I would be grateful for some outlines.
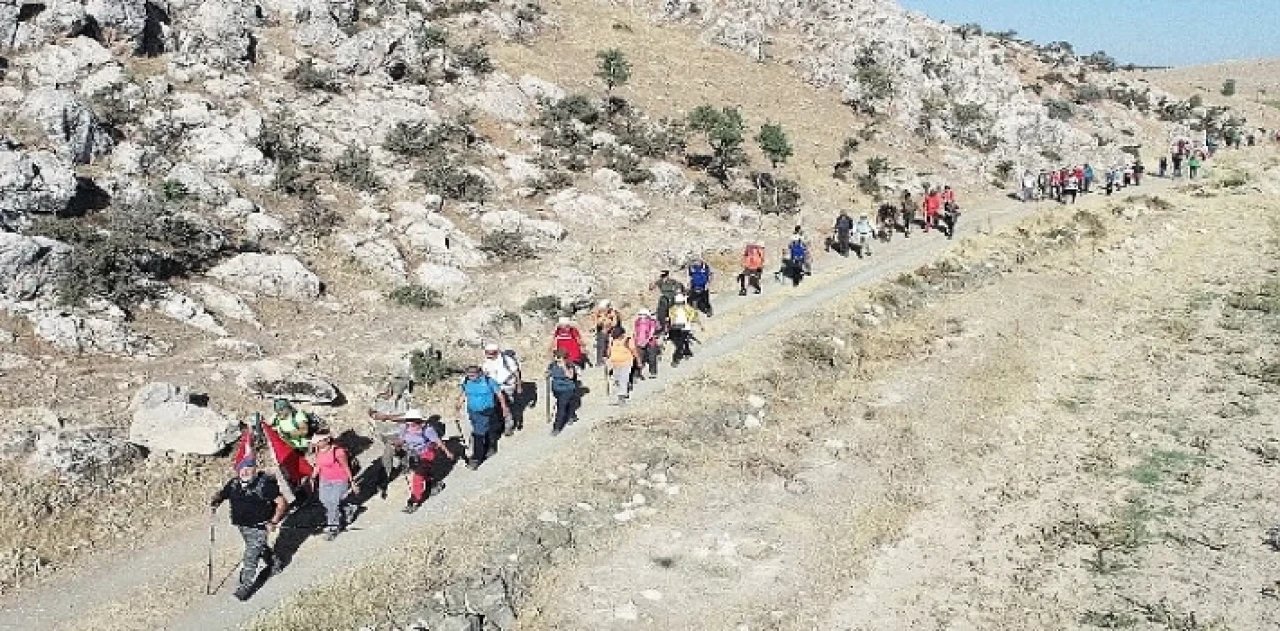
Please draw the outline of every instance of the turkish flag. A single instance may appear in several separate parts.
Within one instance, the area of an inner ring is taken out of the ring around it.
[[[238,442],[232,458],[233,471],[238,471],[240,463],[249,458],[254,458],[253,439],[253,432],[251,428],[245,427]]]
[[[283,440],[270,424],[262,422],[261,426],[271,451],[277,463],[279,471],[291,488],[298,488],[302,481],[312,475],[312,466],[306,459],[303,453],[293,448]]]

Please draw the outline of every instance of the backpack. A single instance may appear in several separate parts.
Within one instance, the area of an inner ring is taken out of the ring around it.
[[[553,362],[548,368],[548,372],[551,382],[551,390],[554,392],[572,392],[577,390],[577,382],[573,379],[569,378],[566,370],[560,367]]]
[[[502,351],[500,355],[502,359],[503,365],[506,369],[514,375],[516,373],[520,371],[520,365],[518,357],[515,351],[511,349],[507,349]]]
[[[807,251],[802,241],[793,241],[789,247],[789,252],[792,259],[797,261],[805,258]]]
[[[842,215],[837,218],[835,226],[836,230],[847,232],[853,229],[853,220],[847,215]]]

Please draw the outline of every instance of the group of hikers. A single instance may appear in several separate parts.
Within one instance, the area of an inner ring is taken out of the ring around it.
[[[442,436],[448,433],[440,419],[408,404],[411,378],[396,376],[367,413],[383,446],[379,466],[362,469],[343,436],[333,436],[320,419],[283,398],[274,400],[270,417],[255,415],[244,427],[232,461],[236,474],[210,500],[211,516],[224,501],[231,505],[231,520],[246,543],[236,597],[245,601],[265,578],[282,570],[285,563],[269,544],[271,531],[284,527],[281,523],[314,499],[323,507],[324,526],[297,526],[299,530],[323,529],[325,540],[333,540],[357,518],[362,481],[371,479],[384,498],[391,480],[403,474],[410,490],[404,512],[412,513],[444,487],[439,470],[462,458],[473,471],[496,453],[499,440],[523,428],[524,413],[536,397],[515,353],[491,342],[483,346],[483,360],[466,367],[457,388],[456,412],[467,419],[471,431],[464,431],[462,420],[454,421],[458,436],[452,446]],[[559,317],[549,347],[553,358],[544,372],[547,413],[553,437],[575,422],[582,402],[584,374],[591,365],[603,368],[605,390],[614,405],[626,404],[637,381],[657,379],[668,344],[672,368],[692,357],[704,319],[714,317],[711,288],[716,275],[708,261],[698,258],[685,267],[686,279],[677,278],[669,268],[661,270],[648,288],[657,295],[654,309],[641,308],[629,319],[609,300],[601,300],[589,316],[593,337],[587,340],[572,317]],[[874,240],[888,242],[896,231],[909,238],[914,227],[953,237],[960,212],[952,187],[929,188],[918,202],[908,190],[897,204],[882,204],[873,221],[866,213],[856,218],[841,210],[825,240],[825,250],[870,257]],[[812,248],[803,228],[797,225],[783,250],[775,279],[797,285],[812,272]],[[745,245],[736,282],[740,296],[761,293],[767,255],[763,242],[753,240]],[[259,467],[259,455],[270,454],[279,478]]]

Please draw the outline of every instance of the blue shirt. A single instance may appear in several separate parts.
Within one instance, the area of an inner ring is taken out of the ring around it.
[[[466,397],[467,403],[467,411],[472,412],[480,412],[492,410],[495,404],[495,398],[501,389],[501,385],[489,377],[483,375],[475,379],[464,379],[461,387]]]
[[[700,290],[705,289],[711,277],[711,268],[706,264],[690,266],[689,270],[690,284],[692,288]]]

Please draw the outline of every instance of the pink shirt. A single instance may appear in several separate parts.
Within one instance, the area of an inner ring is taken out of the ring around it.
[[[656,319],[649,317],[640,317],[635,320],[633,331],[636,347],[641,348],[649,345],[653,342],[657,327],[657,323]]]
[[[341,451],[345,458],[345,450],[339,447],[334,447],[330,449],[316,452],[316,467],[319,472],[319,479],[323,482],[348,482],[349,478],[346,471],[337,455]]]

